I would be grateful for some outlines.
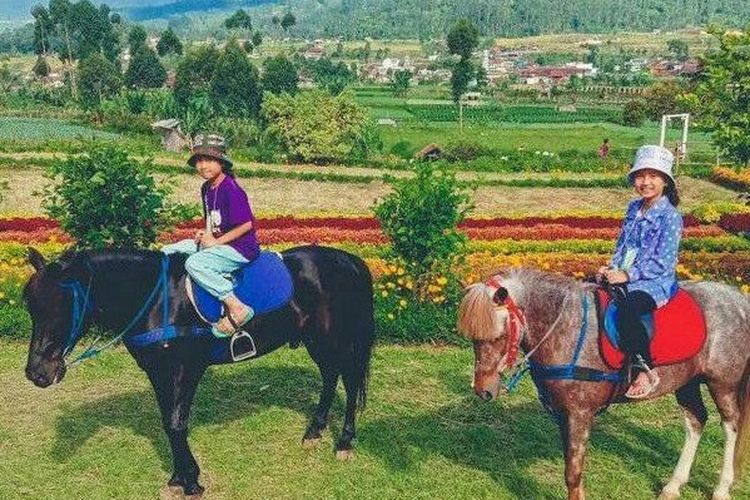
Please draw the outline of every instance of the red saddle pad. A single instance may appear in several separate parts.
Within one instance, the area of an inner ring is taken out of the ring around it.
[[[651,356],[654,366],[658,366],[678,363],[689,359],[697,354],[701,350],[706,338],[706,331],[705,320],[702,312],[695,300],[685,290],[679,289],[673,298],[665,305],[654,312],[654,332],[650,347]],[[601,289],[596,291],[599,302],[600,319],[599,344],[602,356],[607,365],[614,369],[619,369],[624,365],[626,357],[624,353],[613,345],[604,329],[603,316],[609,301],[607,292]]]

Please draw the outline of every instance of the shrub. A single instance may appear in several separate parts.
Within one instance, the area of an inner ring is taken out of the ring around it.
[[[163,200],[170,190],[164,186],[158,186],[150,173],[151,161],[140,162],[130,158],[125,150],[114,147],[93,144],[86,154],[54,162],[45,175],[51,181],[42,189],[43,206],[47,214],[60,222],[62,229],[75,238],[81,247],[87,248],[147,246],[155,242],[158,232],[165,229],[169,211]]]
[[[447,161],[470,161],[482,156],[490,154],[489,149],[476,142],[468,141],[456,141],[448,144],[444,149],[443,156]]]
[[[462,189],[454,173],[428,163],[419,163],[416,168],[416,177],[392,180],[393,191],[381,200],[374,209],[384,233],[390,238],[395,255],[404,260],[416,276],[429,272],[437,265],[449,263],[464,251],[467,237],[457,230],[457,226],[464,218],[470,207],[470,195],[466,190]]]
[[[408,141],[404,140],[400,140],[391,147],[390,152],[395,155],[402,159],[411,159],[415,153],[416,149],[413,144]]]

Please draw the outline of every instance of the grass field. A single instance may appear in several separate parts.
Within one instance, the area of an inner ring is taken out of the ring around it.
[[[192,418],[191,446],[203,470],[202,481],[207,488],[206,499],[251,498],[501,498],[560,498],[564,496],[563,466],[557,429],[536,400],[530,381],[526,379],[518,392],[495,403],[483,403],[470,392],[472,349],[379,346],[375,352],[369,405],[359,420],[358,456],[351,462],[339,463],[333,457],[333,436],[341,429],[342,397],[333,404],[332,427],[316,450],[303,450],[299,444],[309,415],[316,402],[319,381],[317,371],[303,349],[282,351],[252,362],[210,369],[199,389]],[[71,372],[60,385],[46,390],[34,388],[23,376],[26,346],[19,342],[0,341],[0,490],[18,498],[156,498],[170,474],[171,458],[154,399],[145,376],[124,351],[107,354]],[[600,418],[593,435],[585,478],[591,499],[653,499],[672,472],[683,440],[682,418],[672,397],[636,406],[614,407]],[[701,499],[710,496],[720,465],[723,436],[713,407],[690,482],[683,490],[683,499]],[[735,491],[737,499],[750,495],[750,483],[744,482]]]

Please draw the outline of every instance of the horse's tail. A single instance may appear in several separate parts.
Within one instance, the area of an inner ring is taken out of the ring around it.
[[[355,258],[358,273],[355,279],[362,280],[358,289],[361,294],[353,310],[359,311],[359,316],[351,327],[356,329],[352,342],[352,346],[355,375],[357,386],[357,407],[360,411],[366,407],[370,375],[370,365],[375,338],[375,326],[372,276],[367,266],[361,259]]]
[[[742,472],[747,462],[748,454],[750,451],[750,361],[747,361],[745,368],[738,390],[738,401],[740,409],[740,417],[737,432],[737,436],[734,453],[734,467],[735,473],[738,477],[742,475]]]
[[[487,293],[487,289],[485,285],[480,282],[469,287],[459,307],[457,325],[457,330],[462,334],[472,340],[488,340],[494,338],[498,333],[498,317],[495,313],[495,304],[491,296]]]

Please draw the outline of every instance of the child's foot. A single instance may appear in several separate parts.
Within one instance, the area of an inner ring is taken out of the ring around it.
[[[232,312],[228,310],[225,316],[220,319],[217,323],[212,326],[212,331],[215,336],[221,338],[228,337],[239,331],[241,327],[251,320],[254,315],[253,309],[245,306],[246,307],[240,308],[240,314],[236,315],[232,314]],[[234,318],[241,318],[239,322]]]
[[[625,396],[631,399],[643,399],[654,393],[660,382],[660,379],[653,369],[649,372],[640,372],[637,378],[630,386],[625,394]]]

